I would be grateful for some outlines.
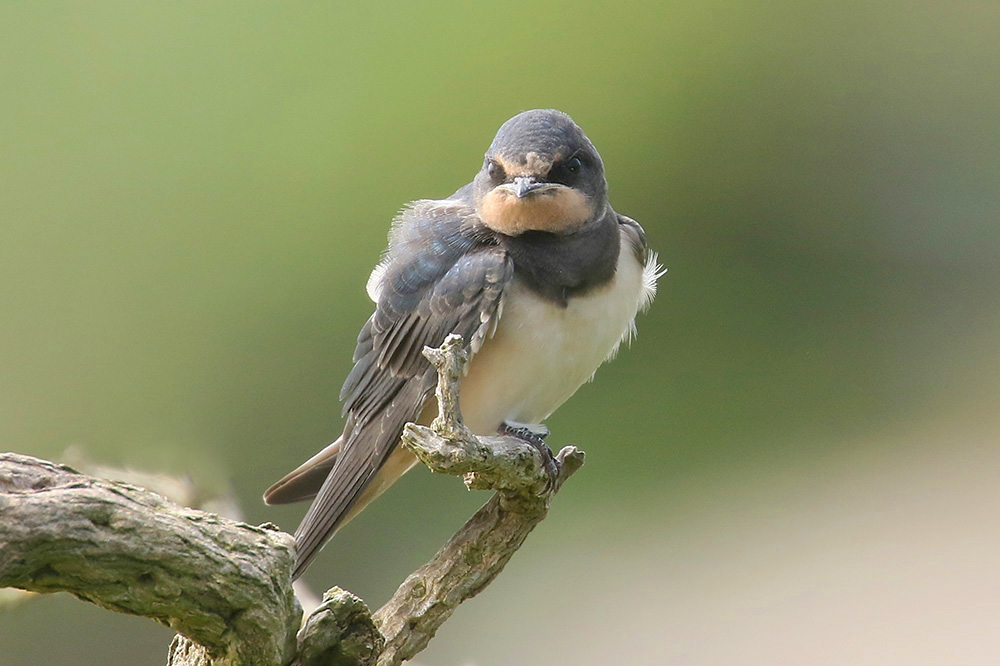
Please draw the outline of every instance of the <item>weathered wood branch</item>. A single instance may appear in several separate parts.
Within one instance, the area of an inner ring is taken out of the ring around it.
[[[152,618],[179,632],[169,649],[168,666],[375,666],[395,666],[419,653],[462,601],[475,595],[493,580],[547,512],[551,498],[565,480],[583,464],[583,452],[568,446],[557,455],[558,475],[552,484],[543,456],[532,444],[512,436],[476,438],[461,423],[457,388],[466,360],[459,336],[450,336],[440,349],[424,350],[440,373],[437,394],[441,412],[429,428],[408,424],[402,442],[434,471],[463,477],[468,487],[498,491],[426,564],[408,577],[389,602],[373,615],[358,597],[334,587],[300,627],[301,611],[292,591],[290,576],[294,558],[292,537],[268,525],[257,527],[182,507],[138,487],[80,474],[68,467],[12,453],[0,454],[0,585],[41,592],[66,591],[106,608]]]
[[[278,664],[287,662],[295,648],[294,636],[300,613],[289,579],[294,556],[294,540],[274,527],[255,527],[176,505],[159,496],[138,487],[79,474],[69,467],[11,453],[0,455],[0,584],[38,592],[67,591],[84,600],[112,610],[153,618],[200,645],[205,655],[218,664]]]
[[[531,531],[546,515],[551,497],[566,479],[582,465],[584,454],[572,446],[559,452],[560,472],[557,483],[551,487],[542,457],[532,445],[513,437],[475,437],[460,421],[458,385],[467,360],[461,346],[461,338],[453,335],[439,348],[424,351],[439,372],[437,395],[440,413],[429,428],[408,423],[403,436],[403,444],[435,472],[463,476],[469,488],[493,489],[498,491],[437,553],[430,561],[408,577],[389,601],[375,615],[375,620],[386,640],[386,646],[378,662],[378,666],[395,666],[412,657],[425,647],[437,630],[463,601],[479,593],[497,576]]]

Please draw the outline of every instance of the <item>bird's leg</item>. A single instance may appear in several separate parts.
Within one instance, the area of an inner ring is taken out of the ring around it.
[[[544,440],[550,433],[549,429],[543,424],[527,424],[515,422],[503,422],[498,431],[502,435],[514,436],[532,445],[541,454],[548,479],[547,490],[555,487],[559,474],[559,464],[551,450]]]

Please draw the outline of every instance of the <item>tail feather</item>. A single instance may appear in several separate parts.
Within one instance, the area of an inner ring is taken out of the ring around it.
[[[285,504],[310,500],[316,496],[334,465],[340,453],[342,445],[342,437],[337,440],[285,476],[266,490],[263,497],[265,502],[270,505]]]
[[[349,419],[345,429],[346,440],[333,468],[324,480],[313,502],[296,531],[297,559],[293,579],[298,578],[333,534],[416,462],[415,456],[398,446],[404,423],[418,418],[434,386],[435,370],[430,368],[419,378],[412,379],[405,383],[377,418],[357,426]],[[391,459],[406,462],[397,470],[397,464],[388,465]]]

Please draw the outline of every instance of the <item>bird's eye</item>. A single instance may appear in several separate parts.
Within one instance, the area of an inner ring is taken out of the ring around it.
[[[575,156],[566,161],[566,168],[569,173],[574,174],[578,174],[582,167],[582,160],[578,157]]]
[[[503,170],[498,163],[493,160],[488,160],[486,166],[487,174],[495,181],[503,179],[504,175]]]

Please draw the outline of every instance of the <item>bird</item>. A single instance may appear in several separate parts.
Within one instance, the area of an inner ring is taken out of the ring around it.
[[[422,353],[425,346],[438,347],[450,333],[461,335],[470,360],[458,387],[465,425],[476,435],[512,434],[538,445],[547,432],[543,422],[635,334],[635,316],[650,306],[663,270],[647,244],[642,226],[611,208],[603,162],[592,142],[568,114],[552,109],[535,109],[516,114],[499,128],[474,179],[445,199],[421,199],[408,204],[391,224],[386,252],[367,280],[366,291],[376,308],[358,334],[353,363],[340,394],[345,422],[342,436],[267,489],[263,498],[268,505],[313,500],[295,534],[296,562],[292,577],[298,579],[335,532],[416,464],[417,458],[398,443],[406,422],[429,423],[438,412],[434,395],[436,372]]]

